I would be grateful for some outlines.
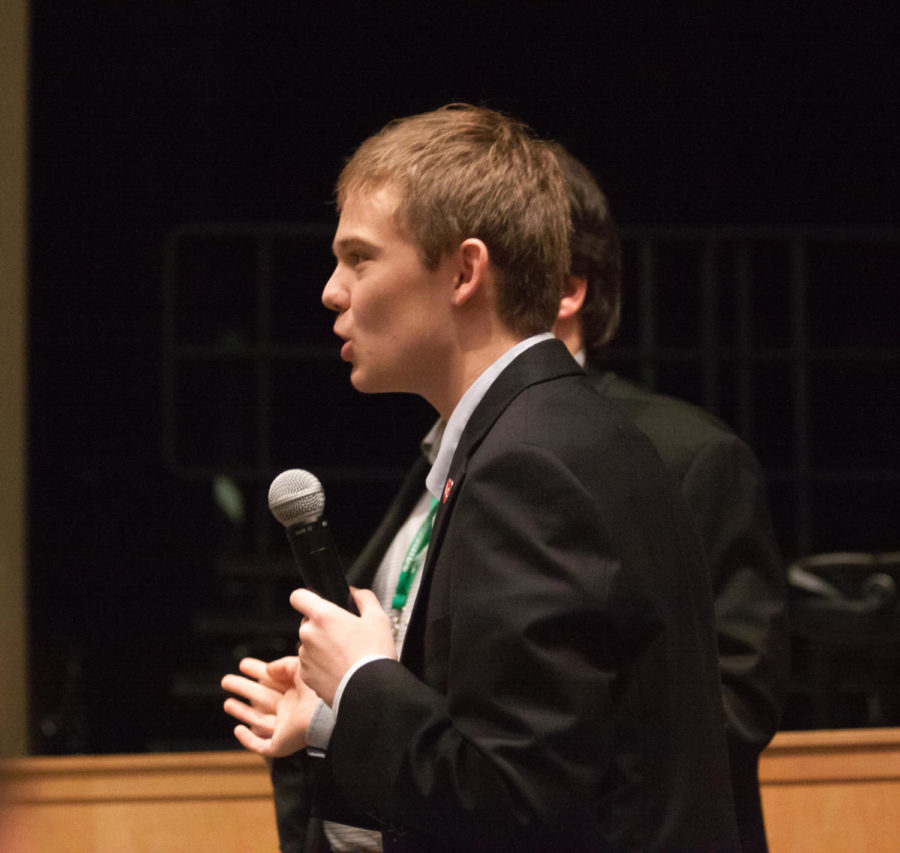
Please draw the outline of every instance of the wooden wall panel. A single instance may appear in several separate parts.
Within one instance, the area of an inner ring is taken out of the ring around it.
[[[274,851],[278,849],[269,777],[261,758],[242,752],[119,756],[22,758],[2,763],[4,807],[0,819],[0,853],[121,853],[146,853],[214,850],[218,852]]]
[[[119,756],[18,758],[0,763],[3,787],[3,809],[0,813],[0,853],[118,853],[123,850],[139,853],[215,850],[219,853],[263,853],[278,849],[268,773],[261,759],[246,752]],[[900,729],[779,733],[762,757],[760,773],[771,853],[822,853],[826,851],[895,851],[900,827]]]
[[[778,734],[763,755],[760,764],[761,790],[771,853],[829,853],[833,851],[876,853],[894,853],[900,846],[900,729],[861,729],[840,731],[785,732]]]

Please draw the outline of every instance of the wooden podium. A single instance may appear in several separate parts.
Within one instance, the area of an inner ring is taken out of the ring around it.
[[[278,850],[269,778],[261,759],[246,752],[230,752],[78,757],[74,756],[12,759],[2,762],[3,807],[0,817],[0,853],[168,853],[210,851],[221,853],[267,853]],[[760,775],[771,853],[822,853],[826,851],[896,851],[900,826],[900,729],[864,729],[860,730],[779,733],[762,757]]]

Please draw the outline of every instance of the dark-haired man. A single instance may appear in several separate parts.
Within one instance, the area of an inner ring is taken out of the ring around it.
[[[605,398],[616,402],[651,440],[667,468],[679,484],[704,548],[712,579],[732,784],[744,853],[762,853],[767,847],[757,773],[758,757],[777,729],[789,673],[789,633],[787,625],[785,575],[772,528],[762,472],[750,448],[719,420],[696,406],[644,389],[602,368],[603,356],[619,325],[621,295],[621,257],[618,237],[606,197],[587,168],[559,145],[552,146],[566,177],[573,227],[570,267],[554,332],[585,367],[588,379]]]

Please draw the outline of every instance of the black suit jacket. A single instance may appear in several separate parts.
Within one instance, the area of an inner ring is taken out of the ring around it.
[[[762,471],[752,451],[726,425],[706,411],[682,401],[649,391],[588,363],[587,378],[604,397],[615,402],[650,440],[680,487],[703,546],[711,570],[732,781],[744,853],[760,853],[767,849],[758,779],[758,756],[777,730],[789,675],[790,641],[787,619],[785,572],[773,532]]]
[[[383,828],[388,849],[733,850],[738,846],[728,775],[708,573],[679,495],[645,436],[592,390],[562,344],[550,340],[523,353],[502,373],[474,412],[451,463],[449,496],[439,509],[401,662],[379,661],[361,668],[348,683],[325,763],[325,784],[318,798],[325,817],[347,820],[347,807]]]

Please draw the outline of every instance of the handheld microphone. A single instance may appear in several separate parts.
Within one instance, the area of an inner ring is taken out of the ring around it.
[[[325,503],[324,490],[319,480],[310,472],[298,469],[292,469],[283,472],[274,479],[268,492],[268,503],[273,516],[284,526],[291,549],[305,586],[326,599],[357,615],[358,611],[352,598],[327,520],[322,517]]]

